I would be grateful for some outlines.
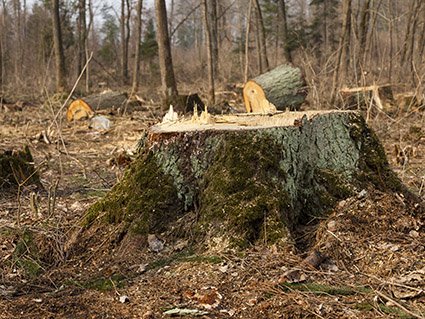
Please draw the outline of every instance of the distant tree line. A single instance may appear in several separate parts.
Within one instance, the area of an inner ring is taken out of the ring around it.
[[[293,63],[304,70],[316,96],[322,96],[331,101],[340,87],[366,85],[376,83],[389,83],[423,91],[425,71],[425,1],[421,0],[185,0],[155,0],[152,8],[150,2],[139,0],[121,0],[119,6],[109,7],[99,0],[36,0],[30,8],[25,0],[1,0],[0,5],[0,78],[2,91],[37,93],[69,90],[84,68],[84,73],[79,85],[81,91],[91,92],[101,81],[113,87],[126,87],[134,93],[142,88],[162,85],[163,97],[168,98],[178,94],[177,87],[194,87],[207,94],[214,104],[215,87],[230,83],[241,82],[283,63]],[[92,53],[93,59],[87,63]]]

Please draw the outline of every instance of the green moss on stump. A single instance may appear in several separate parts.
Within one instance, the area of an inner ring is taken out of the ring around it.
[[[21,184],[29,185],[34,184],[41,187],[41,184],[39,176],[34,167],[34,161],[28,146],[24,146],[23,150],[17,151],[5,151],[0,154],[0,190],[8,190],[16,188]]]
[[[287,193],[281,189],[279,181],[285,178],[285,172],[280,168],[279,163],[282,155],[280,149],[272,145],[276,142],[269,136],[265,136],[254,141],[258,147],[256,151],[252,153],[252,139],[245,135],[254,134],[245,132],[241,133],[231,132],[218,147],[212,164],[205,173],[202,187],[203,191],[200,195],[200,219],[203,229],[217,228],[217,233],[232,234],[231,242],[242,247],[259,241],[271,243],[287,237],[286,222],[290,217],[285,215],[290,213],[290,201]]]
[[[291,236],[299,225],[323,216],[334,207],[337,202],[350,196],[371,184],[394,191],[400,189],[401,184],[397,176],[390,170],[382,145],[359,114],[347,112],[323,113],[309,120],[303,118],[300,125],[229,131],[209,130],[158,133],[152,132],[142,138],[140,154],[127,171],[122,181],[113,188],[107,195],[88,210],[84,223],[87,228],[95,223],[123,224],[124,231],[137,234],[160,233],[171,228],[186,227],[181,233],[191,233],[200,242],[209,244],[216,239],[235,247],[243,247],[258,243],[292,242]],[[191,223],[179,224],[178,220],[186,213],[196,218],[187,218]]]
[[[358,163],[357,177],[360,182],[371,182],[376,187],[382,190],[388,190],[396,192],[405,191],[403,184],[394,171],[391,170],[383,147],[375,133],[367,125],[365,121],[362,117],[352,117],[352,119],[349,132],[351,137],[359,143],[360,157]]]
[[[148,152],[141,154],[137,160],[132,164],[126,173],[121,183],[117,184],[106,197],[102,199],[90,207],[83,222],[83,227],[89,227],[99,216],[104,222],[112,224],[126,222],[130,231],[139,234],[147,234],[150,230],[154,230],[160,231],[166,228],[167,223],[178,218],[182,210],[182,202],[178,199],[176,190],[170,176],[163,174],[156,163],[153,153]]]

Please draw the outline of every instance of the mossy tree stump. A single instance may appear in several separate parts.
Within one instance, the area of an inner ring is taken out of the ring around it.
[[[32,184],[40,188],[42,188],[39,176],[34,166],[34,161],[28,146],[25,146],[23,150],[6,150],[0,151],[0,191],[5,190],[16,190],[20,186],[26,186]]]
[[[399,180],[389,168],[383,148],[377,138],[359,114],[349,111],[287,112],[267,116],[249,115],[216,116],[210,124],[196,124],[189,120],[152,126],[140,142],[140,153],[123,178],[107,196],[89,209],[85,222],[86,227],[108,223],[124,223],[124,232],[142,234],[168,232],[178,232],[177,227],[185,219],[184,226],[189,227],[192,236],[200,242],[242,247],[257,243],[292,242],[293,232],[299,223],[304,223],[329,211],[337,202],[350,196],[371,184],[382,189],[400,190],[402,186]]]

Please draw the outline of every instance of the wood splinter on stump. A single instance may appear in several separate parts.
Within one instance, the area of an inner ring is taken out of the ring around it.
[[[273,113],[277,110],[283,110],[290,109],[291,111],[298,110],[305,99],[306,95],[306,85],[300,69],[289,65],[281,65],[270,71],[260,75],[246,83],[243,90],[243,94],[245,106],[248,113]]]
[[[123,179],[108,195],[89,209],[86,220],[87,227],[100,226],[106,220],[110,223],[124,223],[128,232],[143,235],[165,233],[189,234],[191,238],[210,247],[244,247],[258,243],[284,243],[290,246],[294,241],[294,231],[299,224],[322,218],[328,212],[340,201],[352,196],[370,185],[384,190],[401,191],[402,185],[388,165],[383,147],[358,113],[349,111],[310,111],[306,112],[282,112],[267,116],[249,114],[210,116],[208,122],[195,119],[161,123],[151,127],[140,142],[140,152]]]

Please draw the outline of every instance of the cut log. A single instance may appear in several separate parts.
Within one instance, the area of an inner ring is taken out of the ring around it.
[[[300,69],[289,65],[280,65],[274,69],[255,78],[247,82],[244,87],[243,92],[244,101],[247,112],[260,113],[272,113],[278,110],[283,110],[287,109],[294,110],[299,110],[301,105],[305,100],[307,93],[306,84]]]
[[[86,103],[95,111],[109,109],[116,109],[124,107],[126,105],[128,98],[128,94],[121,92],[112,92],[108,91],[102,93],[88,96],[81,99]]]
[[[383,147],[360,115],[350,111],[282,112],[267,116],[250,114],[220,116],[202,115],[199,119],[160,123],[151,127],[148,132],[140,141],[140,152],[120,183],[115,186],[109,194],[88,210],[84,224],[86,228],[96,227],[89,233],[97,233],[96,228],[109,224],[121,224],[120,239],[127,233],[145,236],[149,234],[167,234],[174,238],[187,236],[211,247],[243,247],[257,243],[273,243],[289,245],[294,241],[293,231],[301,224],[321,218],[340,201],[372,185],[380,189],[403,192],[404,188],[394,172],[389,168]]]
[[[27,145],[23,150],[5,150],[0,153],[0,190],[16,190],[20,186],[36,185],[37,187],[42,188],[39,176],[34,167],[34,161]]]
[[[66,115],[68,122],[81,120],[90,118],[94,116],[94,110],[85,102],[81,99],[77,99],[70,104],[67,111]]]

